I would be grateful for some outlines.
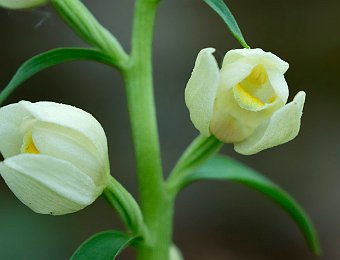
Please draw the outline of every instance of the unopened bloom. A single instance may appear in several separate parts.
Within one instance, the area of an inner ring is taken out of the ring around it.
[[[50,102],[41,102],[33,103],[25,101],[17,103],[0,108],[0,150],[5,160],[0,163],[0,173],[8,186],[21,201],[37,213],[57,215],[75,212],[91,204],[102,192],[109,182],[109,167],[107,143],[106,137],[103,129],[97,120],[87,112],[72,106]]]
[[[292,102],[286,104],[289,92],[284,75],[290,65],[270,52],[265,52],[261,49],[238,49],[227,52],[224,58],[222,67],[220,70],[212,53],[216,50],[207,47],[199,52],[191,77],[185,89],[185,101],[190,113],[191,120],[200,133],[205,136],[215,135],[220,141],[227,143],[234,143],[234,149],[241,154],[254,154],[260,151],[289,141],[296,137],[300,128],[300,122],[306,94],[302,91],[297,94]]]
[[[10,9],[20,9],[33,8],[46,3],[49,1],[47,0],[0,0],[0,7],[2,7]]]

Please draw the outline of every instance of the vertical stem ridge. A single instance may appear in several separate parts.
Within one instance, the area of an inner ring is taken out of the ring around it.
[[[158,0],[136,0],[133,29],[132,44],[132,51],[129,65],[124,72],[124,77],[126,85],[126,91],[136,158],[139,191],[141,208],[146,226],[148,230],[149,237],[137,246],[137,258],[140,260],[167,260],[169,255],[169,247],[171,240],[172,222],[173,200],[166,192],[162,169],[156,115],[153,89],[152,66],[152,47],[154,23]]]
[[[153,202],[148,199],[155,195],[162,193],[163,179],[157,123],[153,89],[152,66],[152,47],[153,31],[155,15],[155,6],[148,4],[148,1],[140,0],[136,4],[134,21],[131,58],[129,68],[125,73],[126,89],[128,105],[130,116],[137,167],[138,180],[140,188],[140,194],[143,212],[146,214],[153,206]]]

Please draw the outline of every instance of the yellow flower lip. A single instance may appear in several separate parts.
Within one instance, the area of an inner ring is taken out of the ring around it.
[[[268,81],[268,75],[265,68],[262,64],[257,64],[252,70],[249,75],[235,86],[233,90],[235,99],[236,99],[241,107],[247,110],[256,111],[262,110],[267,107],[267,105],[274,103],[277,97],[273,92]]]
[[[258,98],[254,96],[250,93],[240,84],[239,84],[235,87],[234,92],[234,94],[237,100],[240,101],[245,109],[254,110],[258,110],[262,109],[265,105],[265,103],[263,102]]]
[[[23,139],[23,143],[21,148],[21,152],[24,153],[34,154],[38,154],[40,153],[38,149],[36,147],[33,141],[32,134],[32,132],[29,132],[25,134]]]

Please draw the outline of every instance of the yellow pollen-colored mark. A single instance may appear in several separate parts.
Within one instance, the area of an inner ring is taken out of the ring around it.
[[[276,100],[277,96],[271,96],[273,97],[269,98],[268,103],[272,103]]]
[[[259,86],[260,85],[264,84],[268,80],[268,76],[266,71],[263,65],[262,64],[258,64],[260,65],[255,66],[247,78],[251,80],[256,84]]]
[[[252,109],[261,109],[265,104],[258,98],[252,95],[247,91],[243,88],[241,84],[238,84],[235,88],[236,92],[235,90],[234,92],[239,100],[240,100],[245,107],[245,108]]]
[[[33,141],[32,137],[32,133],[30,132],[26,134],[25,135],[23,139],[23,143],[21,148],[21,152],[23,153],[38,154],[40,153],[38,149],[36,147]]]

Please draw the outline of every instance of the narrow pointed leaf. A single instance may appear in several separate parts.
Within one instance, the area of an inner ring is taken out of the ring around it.
[[[43,53],[33,57],[21,65],[11,80],[5,88],[1,91],[0,96],[0,105],[4,102],[9,95],[19,86],[28,79],[39,72],[43,70],[54,66],[63,63],[79,60],[92,60],[110,65],[115,66],[115,61],[111,58],[104,54],[99,51],[93,49],[75,48],[58,48]]]
[[[135,236],[131,236],[128,234],[117,231],[105,231],[96,234],[91,237],[82,244],[75,252],[70,259],[73,260],[89,260],[87,259],[96,260],[109,260],[116,259],[117,256],[122,250],[131,245],[139,238]]]
[[[243,164],[225,156],[216,155],[207,161],[199,168],[190,174],[186,175],[182,180],[180,189],[193,182],[201,180],[224,180],[237,182],[245,185],[258,191],[271,199],[283,208],[294,220],[304,234],[308,244],[311,250],[314,254],[319,255],[321,250],[316,232],[311,221],[307,215],[297,202],[286,192],[268,179]]]
[[[233,35],[239,42],[242,46],[246,48],[250,48],[246,42],[236,21],[234,17],[227,6],[224,2],[223,0],[202,0],[211,7],[223,20],[226,24],[230,31]]]

